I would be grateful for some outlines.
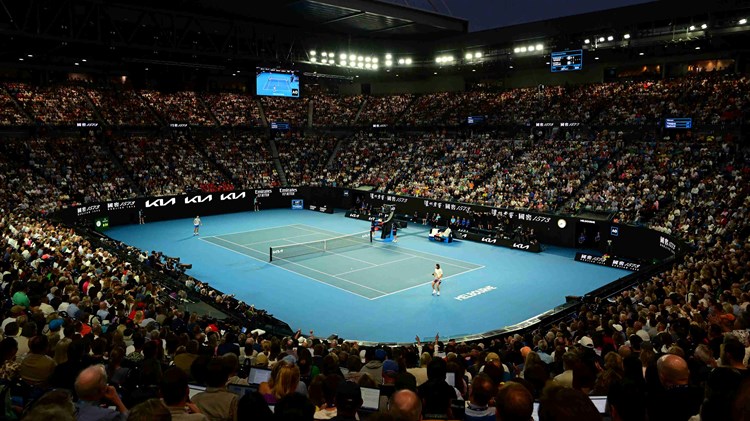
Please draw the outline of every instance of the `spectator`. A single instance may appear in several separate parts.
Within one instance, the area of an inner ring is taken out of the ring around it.
[[[127,420],[130,421],[169,421],[173,419],[170,412],[164,404],[159,399],[149,399],[135,406],[129,413]]]
[[[48,352],[48,338],[42,334],[29,339],[29,355],[22,361],[19,369],[19,373],[22,380],[33,386],[43,388],[47,386],[56,366],[55,361],[45,354]]]
[[[390,399],[389,412],[397,418],[407,421],[418,421],[422,420],[422,402],[415,392],[407,389],[403,389],[394,393]]]
[[[469,402],[467,403],[464,420],[469,421],[492,421],[495,417],[495,408],[489,406],[490,401],[493,397],[495,393],[495,387],[492,381],[488,375],[484,373],[479,373],[472,381]]]
[[[602,417],[593,403],[587,395],[577,390],[556,385],[551,385],[543,391],[539,406],[538,415],[540,421],[600,421]]]
[[[227,391],[226,386],[229,376],[226,366],[220,358],[212,358],[208,366],[206,381],[206,390],[197,394],[191,399],[204,415],[211,421],[233,421],[237,419],[237,409],[239,397],[234,393]]]
[[[179,368],[174,367],[165,370],[160,387],[160,394],[174,421],[207,421],[208,419],[193,402],[189,402],[189,398],[188,375]]]
[[[76,419],[79,421],[108,420],[126,420],[128,416],[128,411],[123,403],[114,387],[107,385],[107,380],[105,368],[100,365],[88,367],[81,372],[76,379],[75,384],[75,390],[79,400],[76,405],[77,411]],[[103,399],[113,403],[117,410],[99,407]]]
[[[534,399],[528,389],[519,383],[515,382],[508,382],[501,386],[498,390],[497,396],[495,397],[496,417],[497,421],[528,421],[532,417]]]

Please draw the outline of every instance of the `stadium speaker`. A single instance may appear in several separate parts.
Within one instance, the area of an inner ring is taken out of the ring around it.
[[[566,296],[565,299],[566,299],[566,303],[576,302],[581,300],[581,297],[579,296]]]

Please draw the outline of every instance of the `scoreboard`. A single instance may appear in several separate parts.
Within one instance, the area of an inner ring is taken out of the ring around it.
[[[552,52],[551,56],[550,64],[551,68],[551,72],[556,72],[577,71],[582,69],[583,62],[582,57],[582,50],[566,50],[568,51]]]
[[[692,118],[665,118],[665,129],[692,129]]]

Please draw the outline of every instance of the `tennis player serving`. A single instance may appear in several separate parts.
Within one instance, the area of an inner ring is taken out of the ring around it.
[[[437,293],[438,296],[440,296],[440,285],[442,281],[443,276],[443,272],[439,264],[436,263],[434,272],[432,274],[433,278],[432,285],[432,295],[435,295]]]

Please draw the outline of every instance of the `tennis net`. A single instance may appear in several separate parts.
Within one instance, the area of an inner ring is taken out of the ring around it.
[[[328,251],[370,243],[372,242],[372,235],[370,231],[353,234],[321,240],[294,244],[275,246],[270,246],[269,257],[270,261],[290,258],[310,254]]]

